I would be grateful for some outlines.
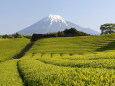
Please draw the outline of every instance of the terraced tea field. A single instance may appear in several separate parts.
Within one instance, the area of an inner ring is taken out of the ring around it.
[[[0,86],[23,86],[23,82],[20,76],[19,72],[17,68],[17,64],[18,60],[10,60],[8,61],[7,61],[0,63]]]
[[[73,54],[84,54],[97,52],[111,50],[115,50],[115,34],[111,34],[113,35],[109,35],[95,36],[86,36],[70,37],[63,37],[51,38],[41,39],[37,41],[34,45],[29,51],[29,53],[55,53],[60,54],[58,53]]]
[[[20,65],[19,69],[20,69],[23,76],[24,82],[26,82],[26,85],[33,86],[114,86],[115,84],[115,71],[114,69],[98,68],[92,68],[88,67],[88,68],[83,67],[79,68],[69,67],[61,65],[63,63],[60,63],[60,66],[55,65],[51,63],[45,63],[39,60],[21,60],[19,64]]]
[[[0,61],[2,61],[10,59],[19,53],[20,53],[20,52],[29,42],[29,40],[27,39],[0,39]]]
[[[110,34],[112,35],[95,36],[91,36],[71,37],[62,37],[41,39],[35,42],[31,49],[21,58],[16,60],[11,60],[0,63],[0,86],[4,85],[7,86],[115,86],[115,34]]]

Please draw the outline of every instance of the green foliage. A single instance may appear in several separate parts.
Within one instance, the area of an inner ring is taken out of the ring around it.
[[[86,68],[104,68],[111,69],[115,69],[115,60],[113,59],[106,59],[92,60],[74,60],[62,59],[58,59],[54,58],[56,59],[50,58],[46,58],[48,57],[44,58],[41,58],[37,59],[47,64],[51,64],[59,66],[70,67]]]
[[[101,34],[110,34],[115,32],[115,24],[103,24],[102,26],[101,24],[100,31],[101,29]]]
[[[63,31],[65,35],[66,34],[77,34],[77,30],[74,28],[70,28],[72,29],[67,29]]]
[[[8,38],[10,37],[6,34],[1,37],[3,38]]]
[[[6,35],[1,35],[1,38],[25,38],[24,35],[16,33],[16,34],[9,35],[5,34]]]
[[[25,38],[31,39],[33,37],[31,36],[25,36]]]
[[[53,38],[41,39],[35,42],[35,43],[31,49],[19,60],[11,60],[3,62],[0,63],[0,85],[11,86],[23,86],[21,85],[28,86],[114,86],[115,84],[115,49],[114,45],[115,41],[115,34],[111,34],[109,35],[95,36],[91,36],[71,37],[61,37]],[[6,46],[8,47],[5,47],[1,46],[0,45],[2,54],[3,54],[3,49],[5,49],[4,52],[5,50],[4,58],[7,57],[8,52],[10,56],[12,51],[13,56],[16,49],[16,54],[20,47],[20,49],[22,49],[21,44],[22,44],[24,48],[24,44],[26,45],[29,41],[26,39],[0,39],[0,44]],[[13,46],[17,44],[19,44],[17,46]],[[8,51],[9,49],[10,53]]]
[[[66,53],[71,54],[80,54],[91,53],[103,51],[111,50],[112,47],[112,50],[115,50],[115,47],[113,47],[115,39],[115,34],[111,34],[109,35],[93,36],[86,36],[70,37],[61,37],[51,38],[41,39],[35,42],[35,43],[31,49],[30,49],[28,53],[63,53],[68,54]],[[108,46],[110,47],[107,47]]]
[[[67,29],[63,31],[64,34],[70,36],[84,36],[89,35],[83,32],[78,31],[74,28],[69,28],[71,29]]]
[[[57,36],[62,36],[63,37],[65,35],[63,31],[59,31],[58,33],[57,31]]]
[[[24,77],[24,83],[25,81],[26,85],[35,86],[110,86],[115,85],[115,74],[114,76],[115,70],[115,47],[113,47],[115,39],[115,34],[110,34],[112,35],[92,36],[72,37],[51,38],[43,39],[37,41],[34,45],[26,54],[21,60],[19,63],[19,68],[21,71],[21,73]],[[102,52],[99,51],[104,51]]]
[[[34,60],[22,60],[24,61],[20,61],[19,66],[20,64],[19,69],[20,69],[22,74],[24,77],[24,83],[25,81],[26,85],[33,86],[110,86],[115,85],[115,74],[114,76],[115,71],[114,70],[101,68],[102,69],[96,68],[74,68],[59,66],[54,65],[50,64],[46,64],[40,61]]]
[[[75,54],[71,56],[66,56],[66,59],[65,57],[63,58],[63,55],[62,57],[63,59],[75,60],[93,60],[106,59],[115,59],[115,55],[114,51],[111,51],[107,52],[100,52],[92,54],[87,54],[81,55]]]
[[[24,36],[20,34],[16,33],[17,34],[13,34],[14,38],[24,38]]]
[[[0,38],[2,38],[2,35],[0,35]]]
[[[19,53],[29,42],[29,40],[24,38],[25,39],[0,39],[0,61],[4,61],[5,60],[10,59]]]
[[[53,33],[43,34],[33,34],[31,40],[32,41],[38,41],[36,40],[46,38],[55,37],[67,37],[80,36],[87,36],[91,35],[83,32],[78,31],[74,28],[69,28],[71,29],[66,29],[66,30]]]
[[[18,71],[17,66],[17,61],[19,60],[11,60],[4,62],[0,63],[0,86],[23,86],[23,83]]]

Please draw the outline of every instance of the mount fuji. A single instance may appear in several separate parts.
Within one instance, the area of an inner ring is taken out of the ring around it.
[[[46,17],[30,26],[18,32],[17,33],[25,35],[31,35],[35,33],[38,34],[43,34],[55,32],[62,31],[66,29],[75,28],[79,31],[81,31],[89,34],[96,35],[100,33],[89,28],[84,28],[77,25],[68,21],[67,21],[62,17],[58,15],[50,15]]]

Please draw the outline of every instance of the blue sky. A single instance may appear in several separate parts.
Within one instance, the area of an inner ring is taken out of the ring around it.
[[[97,31],[101,31],[99,29],[101,24],[108,23],[115,23],[115,0],[0,0],[0,34],[11,34],[16,32],[27,27],[32,24],[49,15],[50,14],[56,14],[60,15],[65,18],[65,19],[83,27],[88,27],[93,29]]]

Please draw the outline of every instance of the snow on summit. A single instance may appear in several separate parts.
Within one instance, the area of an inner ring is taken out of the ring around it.
[[[53,22],[61,22],[65,24],[67,26],[69,25],[67,24],[65,19],[59,15],[54,15],[50,14],[48,17],[51,21],[50,25],[52,25]]]
[[[43,34],[55,32],[62,31],[68,28],[68,29],[71,28],[75,28],[79,31],[80,31],[90,34],[95,34],[93,35],[98,34],[99,34],[99,33],[89,28],[80,27],[80,26],[66,20],[62,17],[59,15],[54,15],[50,14],[50,15],[35,23],[24,29],[23,29],[17,33],[19,33],[25,35],[31,35],[35,33],[38,34]]]

